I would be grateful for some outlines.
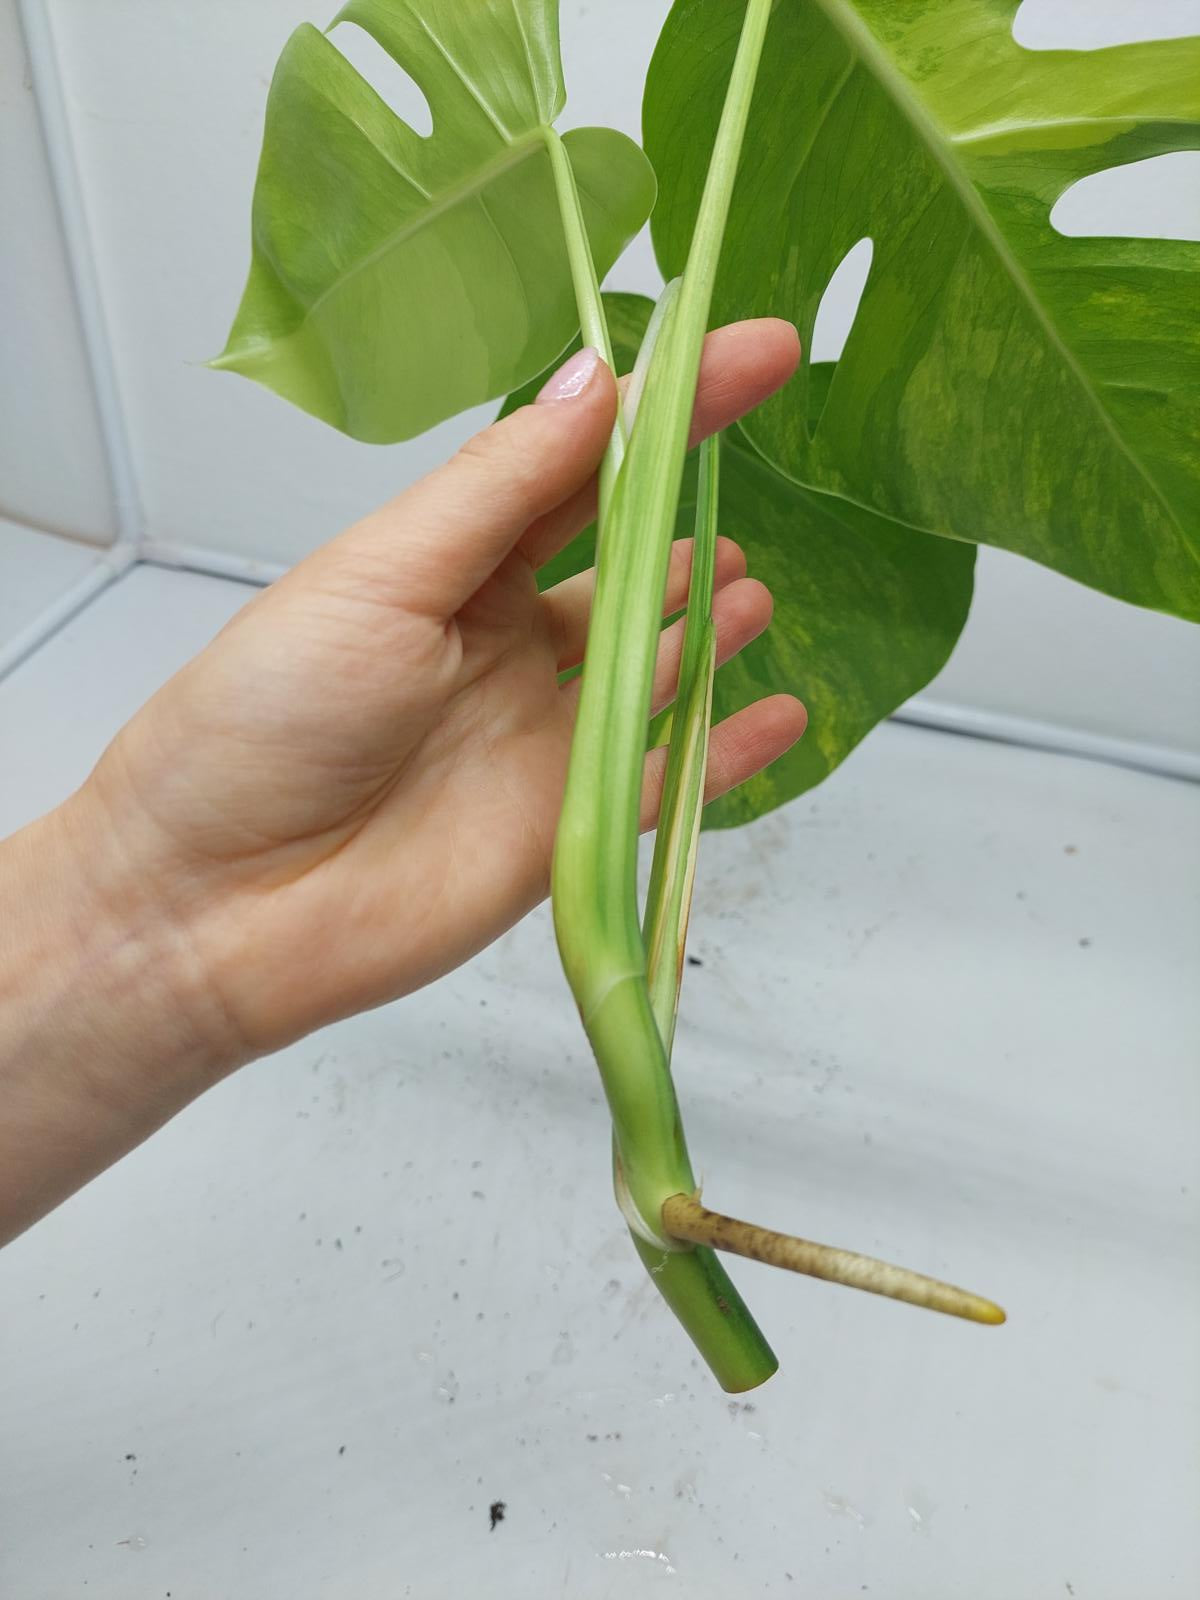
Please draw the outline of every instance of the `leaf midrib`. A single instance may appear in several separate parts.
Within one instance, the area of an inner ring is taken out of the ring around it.
[[[467,181],[450,189],[435,202],[388,235],[372,250],[356,261],[336,278],[305,311],[304,322],[314,317],[324,303],[377,261],[437,220],[439,216],[459,205],[477,198],[500,175],[544,148],[544,130],[540,125],[508,144],[501,154],[475,171]]]
[[[1017,125],[1022,132],[1039,132],[1050,129],[1106,128],[1135,126],[1147,119],[1128,114],[1108,116],[1055,118],[1033,121],[1024,121]],[[1013,124],[995,123],[968,132],[944,135],[946,143],[955,147],[978,145],[1001,139],[1013,130]],[[1153,126],[1190,128],[1194,126],[1193,118],[1172,115],[1153,118]]]
[[[941,129],[849,0],[814,0],[849,48],[867,67],[906,116],[955,191],[970,219],[992,248],[1052,345],[1092,406],[1112,440],[1151,491],[1199,565],[1200,551],[1193,549],[1174,510],[1150,472],[1124,438],[1085,369],[1050,320],[1025,271],[969,179],[947,155],[955,141]]]

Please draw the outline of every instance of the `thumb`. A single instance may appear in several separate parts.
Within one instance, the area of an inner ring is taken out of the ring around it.
[[[477,591],[513,549],[528,526],[584,486],[597,469],[615,421],[617,392],[613,375],[595,349],[584,348],[553,375],[533,402],[471,437],[451,460],[338,538],[326,551],[335,559],[365,558],[372,571],[394,586],[395,602],[411,612],[447,620]]]

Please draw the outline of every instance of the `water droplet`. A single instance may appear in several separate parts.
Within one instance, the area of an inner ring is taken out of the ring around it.
[[[914,1488],[909,1490],[906,1500],[906,1508],[911,1523],[912,1531],[926,1534],[930,1533],[930,1522],[937,1505],[919,1489]]]
[[[602,1558],[611,1561],[647,1560],[659,1564],[668,1575],[676,1575],[676,1570],[666,1553],[642,1548],[601,1551]]]
[[[822,1494],[827,1513],[833,1516],[844,1516],[848,1518],[861,1528],[866,1526],[866,1521],[862,1513],[843,1497],[826,1491]]]

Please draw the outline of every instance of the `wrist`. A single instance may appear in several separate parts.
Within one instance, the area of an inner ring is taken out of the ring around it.
[[[5,1112],[0,1131],[0,1240],[27,1225],[144,1138],[239,1061],[239,1054],[197,958],[186,922],[125,851],[98,796],[87,785],[64,805],[0,845],[0,1076]]]
[[[141,851],[139,828],[125,828],[95,777],[43,821],[47,829],[48,855],[60,865],[48,893],[58,903],[77,966],[84,1002],[105,1016],[113,1038],[132,1061],[142,1063],[164,1089],[191,1097],[248,1059],[200,955],[201,886],[172,868],[159,850]]]

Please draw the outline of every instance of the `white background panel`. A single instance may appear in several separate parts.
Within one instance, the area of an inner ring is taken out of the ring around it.
[[[105,544],[115,537],[112,497],[79,324],[15,0],[0,0],[0,514]]]
[[[1014,38],[1029,49],[1094,49],[1144,39],[1177,37],[1200,33],[1200,0],[1140,0],[1134,5],[1128,0],[1022,0],[1014,20]]]

